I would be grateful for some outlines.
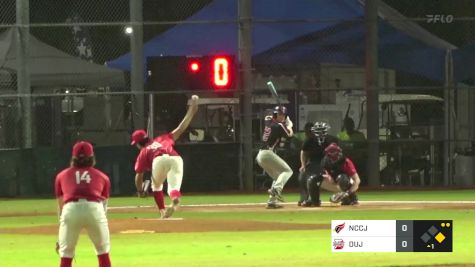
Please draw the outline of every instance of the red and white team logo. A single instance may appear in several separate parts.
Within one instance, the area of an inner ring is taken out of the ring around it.
[[[345,225],[345,223],[341,224],[340,224],[336,226],[334,230],[335,230],[336,233],[338,233],[344,229]]]
[[[345,244],[343,239],[334,239],[333,244],[333,246],[335,250],[339,250],[343,249]]]

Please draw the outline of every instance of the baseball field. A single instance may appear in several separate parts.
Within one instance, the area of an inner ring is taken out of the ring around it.
[[[412,191],[360,192],[361,205],[352,207],[332,206],[326,201],[321,208],[301,208],[296,205],[297,194],[285,194],[287,202],[283,209],[268,210],[263,207],[267,194],[209,195],[184,195],[181,206],[172,219],[159,220],[152,197],[141,199],[133,197],[114,197],[110,199],[108,215],[111,234],[111,258],[113,266],[119,267],[148,266],[302,266],[475,266],[475,233],[472,228],[475,224],[475,190],[455,190],[451,191]],[[414,220],[453,220],[454,244],[452,253],[331,253],[331,219],[355,220],[359,219]],[[54,250],[57,233],[56,201],[52,199],[0,199],[0,267],[50,267],[59,265],[59,260]],[[97,266],[92,244],[84,232],[80,237],[73,266],[80,267]],[[329,194],[323,194],[322,200],[328,199]]]

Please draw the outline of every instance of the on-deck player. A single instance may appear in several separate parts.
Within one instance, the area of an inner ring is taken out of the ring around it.
[[[106,216],[107,202],[110,190],[110,181],[108,176],[94,167],[95,163],[95,159],[93,147],[90,143],[83,141],[74,144],[72,152],[71,165],[62,171],[56,176],[55,183],[55,193],[58,203],[58,209],[60,218],[59,235],[59,240],[57,244],[57,249],[61,259],[60,267],[68,267],[72,266],[72,260],[75,255],[75,249],[79,236],[80,232],[83,228],[87,230],[89,237],[94,244],[99,263],[99,267],[111,267],[110,257],[109,259],[110,243],[108,221]]]
[[[283,106],[276,106],[273,112],[273,116],[268,116],[265,118],[266,124],[262,138],[264,144],[257,155],[256,160],[259,166],[274,180],[271,187],[268,191],[270,195],[267,205],[267,208],[282,208],[282,205],[278,204],[283,201],[282,195],[282,191],[286,183],[293,173],[293,171],[285,161],[275,153],[275,149],[279,146],[282,138],[289,138],[293,136],[292,122],[288,117],[286,108]]]
[[[181,195],[180,191],[183,177],[183,161],[181,157],[174,148],[175,142],[184,133],[198,109],[198,96],[194,95],[191,98],[191,104],[185,116],[177,128],[171,132],[159,136],[152,140],[147,135],[146,130],[136,130],[132,135],[132,140],[131,145],[136,145],[140,151],[135,164],[135,183],[137,191],[139,197],[143,197],[145,193],[143,190],[143,176],[145,171],[152,171],[152,189],[154,198],[162,218],[169,218],[178,207]],[[165,210],[164,198],[162,189],[165,179],[168,183],[167,192],[173,203]]]

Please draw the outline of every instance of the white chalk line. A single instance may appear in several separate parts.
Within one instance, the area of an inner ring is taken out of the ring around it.
[[[475,204],[475,201],[359,201],[361,205],[367,204],[371,205],[384,204]],[[230,207],[251,206],[255,206],[266,205],[266,202],[262,202],[260,203],[238,203],[216,204],[196,204],[180,205],[183,207]],[[154,205],[140,206],[126,206],[108,207],[109,210],[120,209],[145,208],[154,208]],[[287,205],[297,205],[297,202],[286,202],[280,204]],[[330,202],[321,202],[324,204],[330,204]]]

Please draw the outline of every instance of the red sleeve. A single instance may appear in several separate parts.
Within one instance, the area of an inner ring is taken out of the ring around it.
[[[168,139],[170,139],[170,141],[173,145],[175,142],[175,141],[173,137],[173,134],[171,133],[167,133],[169,134],[166,134]]]
[[[110,195],[110,190],[111,186],[109,177],[106,175],[104,175],[105,183],[105,185],[102,193],[102,197],[104,197],[104,199],[108,199]]]
[[[142,173],[146,171],[147,170],[146,163],[146,149],[144,148],[142,149],[141,149],[138,156],[136,160],[135,167],[135,172],[138,173]]]
[[[357,172],[355,167],[352,161],[348,158],[347,157],[345,163],[343,167],[345,173],[350,177],[354,176]]]
[[[60,181],[60,175],[58,174],[55,179],[55,196],[58,198],[62,196],[63,194]]]

